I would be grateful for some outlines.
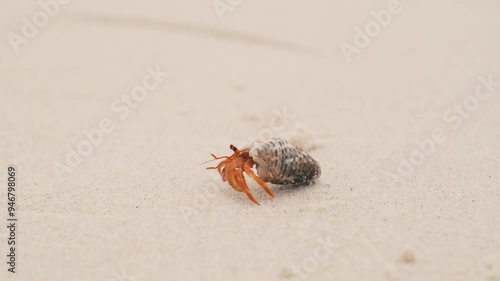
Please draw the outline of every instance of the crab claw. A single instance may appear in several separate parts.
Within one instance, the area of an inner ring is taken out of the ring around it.
[[[241,192],[242,191],[246,194],[249,199],[255,203],[255,204],[260,205],[259,203],[254,197],[251,193],[247,185],[242,172],[241,170],[233,172],[229,175],[228,179],[228,183],[236,190]]]

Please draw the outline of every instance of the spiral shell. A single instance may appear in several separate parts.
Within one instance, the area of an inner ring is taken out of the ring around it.
[[[321,169],[319,163],[309,155],[291,143],[285,140],[277,138],[274,138],[252,143],[249,153],[250,157],[257,163],[256,167],[259,177],[265,181],[275,184],[297,184],[306,183],[319,177],[321,173]]]

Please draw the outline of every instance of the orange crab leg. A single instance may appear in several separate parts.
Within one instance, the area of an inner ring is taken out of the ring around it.
[[[228,175],[227,180],[229,185],[235,190],[239,192],[242,192],[242,190],[238,184],[237,180],[236,179],[236,175],[233,173],[232,173]]]
[[[240,171],[229,174],[231,175],[228,176],[231,177],[234,182],[235,180],[234,184],[238,187],[240,192],[243,191],[251,201],[253,201],[255,204],[260,205],[259,203],[254,197],[249,190],[249,189],[246,183],[243,175],[241,171]]]
[[[227,156],[222,156],[218,157],[212,153],[211,156],[215,159],[222,159],[226,158],[226,159],[231,157]]]
[[[223,161],[221,161],[217,166],[209,167],[205,168],[208,169],[218,169],[224,165],[225,163],[226,165],[227,160]],[[222,157],[218,158],[215,159],[217,159],[224,158]]]
[[[243,168],[245,172],[255,180],[271,197],[274,197],[274,194],[272,190],[270,190],[266,183],[251,170],[251,167],[255,164],[253,160],[248,160],[245,164]]]
[[[219,173],[223,180],[224,181],[226,181],[226,178],[221,170],[227,162],[229,160],[224,160],[226,161],[223,161],[216,166],[212,167],[208,167],[205,169],[217,169]]]
[[[243,185],[242,189],[250,200],[252,200],[255,204],[260,205],[260,204],[253,196],[249,190],[249,189],[243,177],[243,175],[240,180],[237,181],[240,183],[242,187]]]

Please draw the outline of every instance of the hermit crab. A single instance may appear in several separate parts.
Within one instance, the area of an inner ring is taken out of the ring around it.
[[[291,143],[285,140],[277,138],[253,142],[250,147],[239,150],[234,145],[230,145],[230,149],[234,152],[231,156],[224,156],[218,157],[213,154],[210,155],[215,159],[224,159],[216,166],[206,168],[209,169],[217,169],[223,181],[227,181],[232,188],[239,192],[244,192],[249,198],[253,202],[260,205],[250,192],[244,177],[243,172],[254,179],[271,197],[275,197],[273,191],[269,189],[266,182],[277,184],[302,184],[307,183],[319,177],[321,173],[321,169],[319,163],[306,153]],[[252,169],[255,164],[257,173],[256,175]]]

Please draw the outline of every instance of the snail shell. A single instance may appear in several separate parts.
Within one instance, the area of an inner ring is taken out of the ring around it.
[[[249,153],[250,157],[257,163],[256,167],[257,173],[264,181],[276,184],[297,184],[306,183],[319,177],[321,173],[321,169],[319,163],[309,155],[291,143],[285,140],[277,138],[274,138],[252,143]]]

